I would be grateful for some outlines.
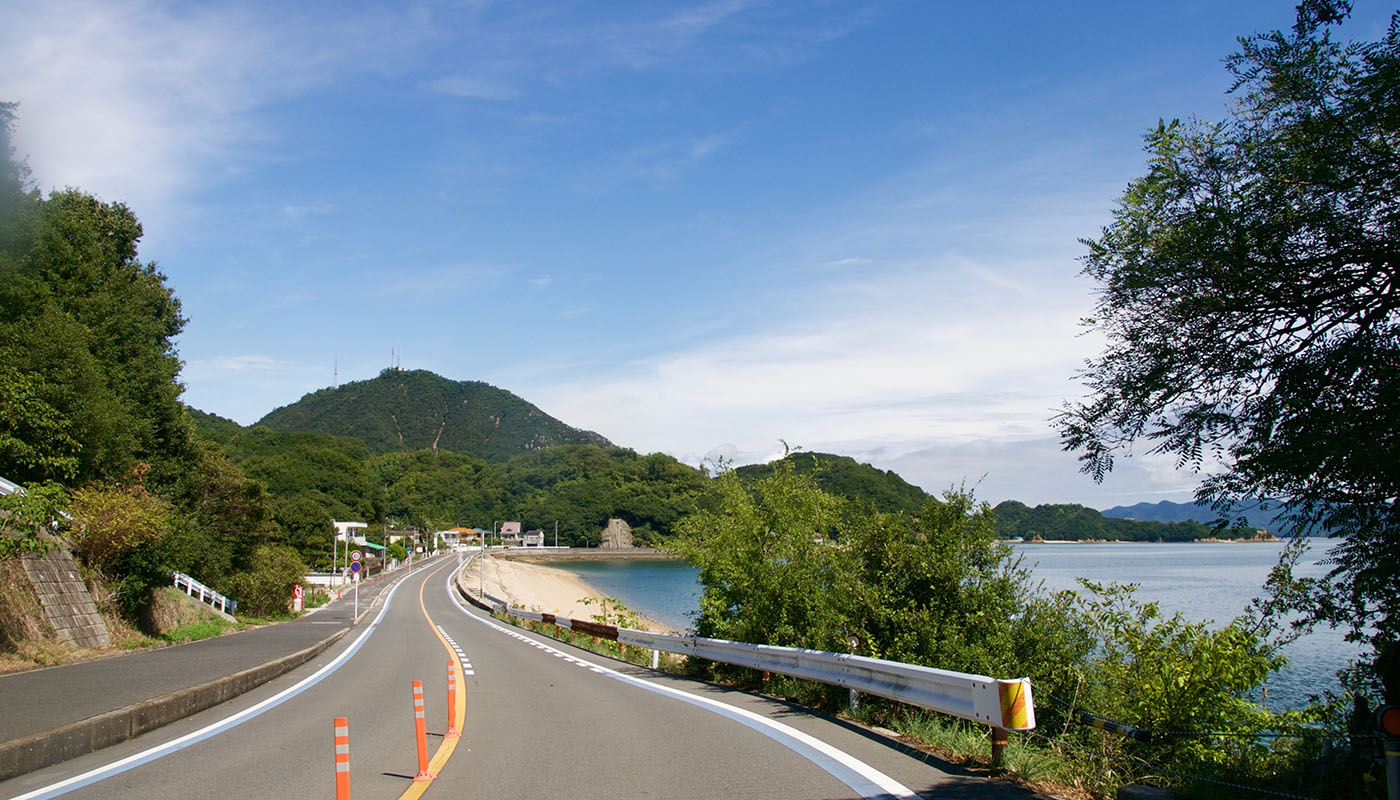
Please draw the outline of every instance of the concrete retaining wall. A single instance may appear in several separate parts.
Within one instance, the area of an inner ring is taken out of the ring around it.
[[[61,640],[78,647],[101,649],[111,646],[110,633],[101,617],[70,553],[62,547],[54,547],[43,556],[25,555],[21,561],[38,597],[45,617]]]

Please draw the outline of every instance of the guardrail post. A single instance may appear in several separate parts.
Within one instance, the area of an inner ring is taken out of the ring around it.
[[[414,718],[418,765],[418,772],[413,782],[430,781],[437,777],[428,771],[428,758],[426,740],[426,725],[423,690],[421,681],[415,679],[412,683]]]
[[[1003,768],[1004,764],[1004,752],[1009,743],[1008,732],[1003,728],[994,726],[990,728],[991,748],[991,765],[994,770],[999,770]]]
[[[336,717],[333,721],[333,729],[336,800],[350,800],[349,750],[348,737],[348,719],[344,717]]]

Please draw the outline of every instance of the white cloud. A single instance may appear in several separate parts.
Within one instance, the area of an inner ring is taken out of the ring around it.
[[[16,141],[20,154],[28,157],[35,181],[43,188],[76,185],[107,200],[120,200],[133,207],[149,228],[172,224],[182,196],[214,177],[238,172],[240,160],[254,156],[252,146],[266,143],[268,132],[260,128],[255,113],[263,105],[325,84],[343,69],[385,68],[422,32],[408,16],[389,25],[382,12],[369,11],[316,20],[302,19],[295,8],[261,15],[229,5],[188,7],[149,0],[18,0],[8,4],[0,31],[0,99],[20,101]]]
[[[333,364],[315,364],[278,358],[264,354],[237,354],[190,361],[182,372],[181,379],[188,383],[189,388],[182,399],[189,405],[200,410],[213,411],[248,426],[273,409],[267,405],[267,398],[281,398],[280,403],[293,403],[301,395],[329,385],[333,379]]]

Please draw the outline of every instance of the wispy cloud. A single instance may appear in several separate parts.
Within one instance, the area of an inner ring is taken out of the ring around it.
[[[182,399],[192,407],[203,410],[218,409],[218,413],[246,425],[251,424],[271,410],[265,403],[264,397],[281,397],[284,403],[294,401],[298,396],[329,384],[333,377],[333,364],[314,364],[257,353],[246,353],[195,360],[187,363],[181,377],[190,387]]]
[[[177,214],[178,199],[202,181],[233,171],[273,134],[259,126],[257,110],[264,105],[321,86],[345,70],[384,69],[425,33],[409,17],[389,25],[381,11],[352,12],[333,19],[307,19],[296,9],[260,14],[240,6],[179,6],[146,0],[18,0],[7,5],[0,43],[5,68],[0,74],[0,97],[21,102],[17,138],[19,151],[28,156],[36,180],[42,187],[80,186],[108,200],[124,200],[157,227]]]
[[[455,97],[494,101],[512,100],[519,96],[519,90],[515,87],[502,82],[462,75],[439,78],[428,83],[428,88],[435,92]]]
[[[356,283],[361,287],[361,293],[368,296],[406,296],[419,298],[430,297],[436,298],[479,291],[494,284],[511,271],[505,268],[490,265],[472,264],[461,264],[401,271],[388,271],[377,269],[365,272]]]
[[[684,172],[720,152],[736,138],[736,134],[728,133],[685,138],[675,138],[654,142],[624,154],[615,168],[615,175],[666,182],[677,180]]]

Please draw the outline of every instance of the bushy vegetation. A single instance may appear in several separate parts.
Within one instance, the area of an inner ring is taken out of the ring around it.
[[[302,583],[308,569],[293,548],[281,545],[267,545],[258,549],[250,569],[235,574],[228,582],[229,593],[239,599],[239,615],[270,618],[285,616],[289,611],[293,587]]]
[[[1039,730],[1024,747],[1039,748],[1084,786],[1108,795],[1118,783],[1136,780],[1191,784],[1191,775],[1299,790],[1316,778],[1307,759],[1316,754],[1301,738],[1260,738],[1260,730],[1296,734],[1321,720],[1321,709],[1276,714],[1256,702],[1262,683],[1285,663],[1278,650],[1292,635],[1284,617],[1289,592],[1297,590],[1284,563],[1258,603],[1224,626],[1194,623],[1135,599],[1132,586],[1085,584],[1085,593],[1045,593],[1031,580],[1008,545],[998,538],[992,509],[957,490],[929,502],[916,514],[878,512],[822,490],[813,473],[799,473],[789,461],[777,463],[770,476],[745,483],[733,471],[720,474],[711,506],[681,519],[673,549],[698,567],[703,588],[696,631],[702,636],[859,654],[999,677],[1031,677],[1035,686]],[[778,691],[803,701],[834,707],[844,700],[843,692],[784,678]],[[1146,742],[1083,724],[1096,717],[1153,732]],[[871,699],[863,711],[891,725],[908,712],[894,704]],[[757,684],[760,678],[744,670],[715,666],[711,674]]]

